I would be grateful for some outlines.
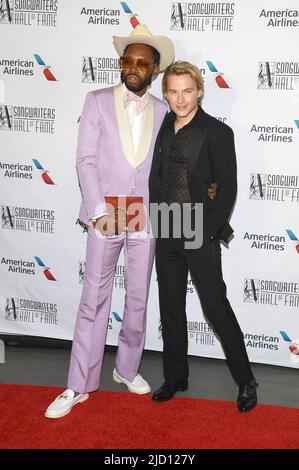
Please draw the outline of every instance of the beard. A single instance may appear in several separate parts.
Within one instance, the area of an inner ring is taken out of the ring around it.
[[[121,80],[122,84],[124,82],[128,90],[134,93],[137,93],[146,88],[150,86],[152,82],[152,79],[153,73],[152,73],[149,75],[142,81],[133,85],[128,83],[127,82],[126,78],[122,71],[121,76]]]

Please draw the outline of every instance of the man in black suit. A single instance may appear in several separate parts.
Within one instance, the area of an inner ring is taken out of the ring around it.
[[[237,192],[236,161],[233,132],[231,128],[204,112],[199,104],[204,91],[202,78],[198,68],[187,62],[179,61],[169,66],[165,71],[162,84],[163,92],[172,111],[166,115],[157,138],[149,182],[151,207],[155,204],[165,203],[169,206],[174,203],[182,208],[188,204],[194,211],[202,203],[202,223],[200,227],[195,226],[195,234],[202,230],[203,242],[200,248],[188,247],[184,231],[177,237],[174,226],[166,239],[159,230],[156,245],[156,263],[163,342],[163,363],[165,382],[152,396],[153,401],[160,402],[171,399],[176,392],[186,390],[188,386],[188,379],[186,298],[188,273],[189,269],[201,302],[205,316],[220,340],[232,375],[239,387],[237,405],[239,412],[251,411],[257,404],[256,383],[250,367],[242,332],[226,295],[226,287],[222,276],[220,239],[227,241],[233,231],[228,222]],[[213,181],[217,184],[217,197],[212,200],[207,197],[207,189]]]

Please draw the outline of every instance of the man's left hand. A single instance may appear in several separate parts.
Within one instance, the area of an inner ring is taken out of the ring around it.
[[[213,183],[209,186],[208,191],[208,196],[210,199],[214,199],[216,197],[217,191],[217,184],[215,183]]]

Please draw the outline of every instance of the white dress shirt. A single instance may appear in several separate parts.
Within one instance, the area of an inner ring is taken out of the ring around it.
[[[137,115],[135,111],[136,102],[132,100],[126,109],[128,114],[129,123],[130,123],[132,138],[134,151],[136,154],[137,150],[140,137],[142,123],[144,116],[144,111]],[[124,83],[123,84],[123,92],[124,94],[127,90],[127,89]]]

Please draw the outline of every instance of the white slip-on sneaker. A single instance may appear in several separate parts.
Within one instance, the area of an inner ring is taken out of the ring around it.
[[[79,393],[78,395],[74,396],[75,395],[74,391],[70,389],[67,389],[61,394],[50,404],[45,413],[45,417],[50,418],[59,418],[67,415],[75,404],[83,402],[89,398],[89,393]]]
[[[137,374],[132,382],[130,382],[126,379],[119,375],[115,368],[113,371],[113,380],[118,383],[122,383],[125,384],[130,392],[138,394],[145,394],[150,392],[151,388],[147,382],[143,379],[141,375]]]

